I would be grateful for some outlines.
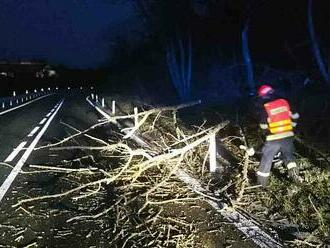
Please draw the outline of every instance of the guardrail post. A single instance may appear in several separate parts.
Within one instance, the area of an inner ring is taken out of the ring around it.
[[[217,164],[216,159],[217,155],[216,146],[216,135],[215,133],[211,135],[209,141],[209,160],[210,172],[215,172],[216,170]]]
[[[95,101],[98,102],[98,95],[96,93],[95,97]]]
[[[18,98],[17,100],[16,98],[16,104],[20,103],[19,102]]]
[[[4,110],[5,106],[5,103],[3,101],[2,103],[2,107]]]
[[[30,92],[27,90],[26,89],[25,94],[28,94]]]
[[[94,94],[92,92],[91,95],[92,100],[94,100]]]
[[[13,97],[17,96],[16,95],[16,92],[14,90],[13,92]]]
[[[24,98],[22,96],[21,100],[22,104],[24,102]]]
[[[10,106],[14,105],[13,104],[11,99],[10,102]]]
[[[104,109],[105,105],[105,99],[103,97],[101,100],[101,105]]]
[[[135,128],[138,124],[138,108],[136,107],[134,107],[134,122]]]
[[[115,102],[113,99],[112,104],[112,115],[115,115]]]

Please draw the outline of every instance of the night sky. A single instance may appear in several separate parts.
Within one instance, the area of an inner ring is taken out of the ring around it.
[[[94,0],[0,0],[0,30],[1,34],[0,45],[0,60],[43,59],[52,64],[60,64],[74,68],[94,68],[104,65],[110,61],[116,39],[120,36],[130,40],[137,39],[135,31],[141,26],[141,21],[137,16],[137,12],[131,1]],[[253,58],[260,63],[271,63],[276,66],[290,64],[311,65],[308,31],[307,26],[307,0],[292,0],[288,1],[280,0],[267,1],[263,0],[251,0],[249,43]],[[214,14],[223,17],[221,23],[216,22],[212,30],[218,30],[221,38],[214,43],[220,46],[224,43],[231,45],[240,52],[240,45],[237,41],[240,35],[240,24],[233,24],[232,20],[240,19],[239,15],[244,15],[246,2],[241,0],[225,1],[223,12]],[[316,30],[322,46],[330,41],[328,29],[329,23],[327,1],[314,1],[314,21]],[[206,35],[197,30],[198,35]],[[201,28],[203,30],[207,30],[206,26]],[[232,40],[237,39],[235,44]]]
[[[111,53],[109,49],[112,39],[119,35],[127,35],[134,26],[136,22],[134,9],[131,4],[111,3],[113,1],[97,0],[81,0],[77,1],[69,0],[0,0],[0,30],[1,34],[0,45],[0,59],[18,60],[23,59],[45,59],[51,63],[60,64],[71,67],[82,68],[96,67],[104,64]]]

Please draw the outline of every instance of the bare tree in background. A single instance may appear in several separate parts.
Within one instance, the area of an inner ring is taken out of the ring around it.
[[[249,94],[253,94],[255,90],[255,85],[254,78],[253,65],[250,54],[250,52],[248,44],[248,35],[249,21],[247,20],[242,31],[242,52],[244,60],[244,62],[246,70],[247,81],[249,92]]]
[[[318,66],[320,72],[324,80],[327,84],[330,84],[330,78],[329,71],[327,71],[319,46],[316,36],[314,27],[312,11],[312,4],[313,0],[309,0],[308,3],[308,28],[310,36],[312,49],[314,56]]]
[[[166,54],[166,65],[167,65],[171,81],[176,90],[181,101],[189,100],[191,96],[192,61],[192,38],[189,29],[189,17],[193,9],[193,5],[194,1],[190,0],[180,1],[169,0],[162,2],[158,2],[146,0],[136,1],[135,5],[140,14],[141,21],[146,28],[146,32],[151,36],[160,43],[164,50],[164,54]]]
[[[171,78],[172,82],[176,89],[179,95],[181,100],[185,101],[190,99],[191,95],[191,86],[192,64],[192,44],[190,34],[185,40],[183,36],[177,35],[174,39],[170,40],[168,46],[166,47],[167,63],[168,68]]]

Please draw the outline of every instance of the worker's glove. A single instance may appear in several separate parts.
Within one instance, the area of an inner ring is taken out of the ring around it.
[[[295,182],[298,183],[302,183],[304,181],[302,177],[299,174],[299,169],[296,167],[289,169],[288,172],[289,177]]]
[[[239,148],[246,151],[247,155],[249,156],[253,156],[255,153],[255,151],[253,147],[249,148],[245,147],[247,146],[241,145],[240,144]]]
[[[294,119],[298,119],[300,117],[299,113],[296,113],[292,114],[291,112],[291,118]]]
[[[266,124],[260,123],[259,125],[261,129],[264,129],[262,130],[268,129],[268,125]]]
[[[246,151],[249,156],[253,156],[255,153],[255,151],[253,147],[250,148],[246,150]]]

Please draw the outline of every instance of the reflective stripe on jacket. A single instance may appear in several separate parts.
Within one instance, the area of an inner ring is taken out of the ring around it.
[[[289,103],[284,99],[277,99],[270,102],[264,104],[264,107],[267,113],[267,116],[268,128],[271,134],[267,138],[267,140],[272,140],[279,139],[292,136],[294,135],[292,131],[293,127],[291,119],[291,113]]]

